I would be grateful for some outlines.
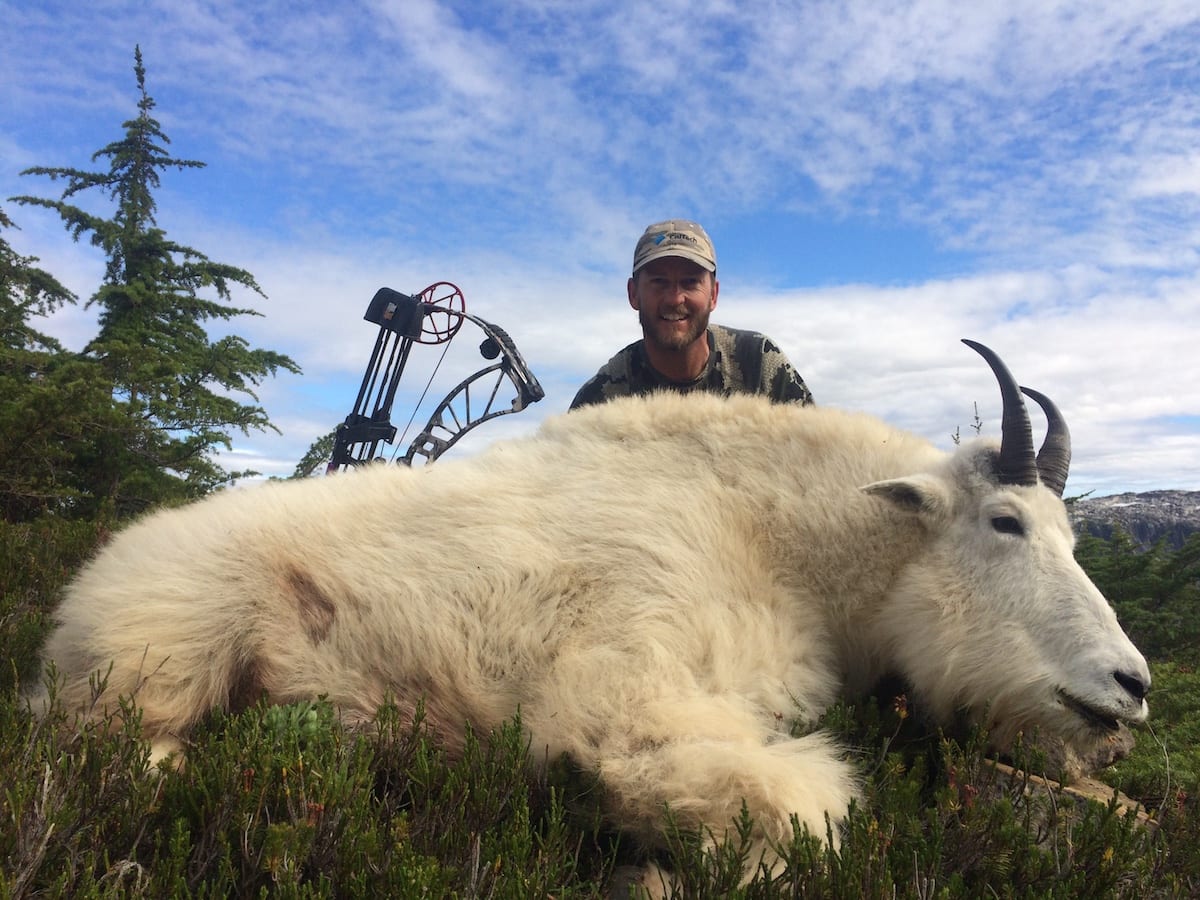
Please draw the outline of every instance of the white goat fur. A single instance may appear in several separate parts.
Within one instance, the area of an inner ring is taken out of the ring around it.
[[[604,782],[614,824],[654,839],[668,805],[680,821],[722,833],[745,801],[760,823],[762,844],[790,836],[789,814],[823,836],[827,813],[837,822],[855,793],[854,769],[841,749],[819,732],[792,739],[787,730],[796,717],[812,721],[835,699],[867,688],[886,671],[905,675],[923,707],[945,720],[961,707],[988,712],[999,741],[1035,726],[1070,741],[1091,740],[1096,730],[1063,701],[1063,692],[1126,722],[1145,718],[1145,704],[1113,682],[1114,671],[1149,679],[1145,662],[1072,556],[1073,538],[1062,502],[1046,487],[998,487],[991,473],[995,442],[977,441],[950,454],[870,417],[828,409],[775,406],[759,398],[664,395],[616,401],[551,419],[534,435],[422,470],[383,465],[341,476],[227,491],[192,506],[155,513],[119,534],[69,587],[45,653],[64,680],[59,695],[71,708],[90,707],[89,677],[112,666],[105,697],[134,694],[156,758],[172,752],[206,710],[252,701],[264,691],[277,703],[326,695],[352,720],[367,719],[390,696],[409,708],[424,698],[428,719],[453,747],[467,722],[487,730],[519,711],[536,755],[565,753]],[[1025,535],[998,532],[996,517],[1019,519]]]

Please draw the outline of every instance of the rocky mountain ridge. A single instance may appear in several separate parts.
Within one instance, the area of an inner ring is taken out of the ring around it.
[[[1069,515],[1077,533],[1088,533],[1104,539],[1110,538],[1116,528],[1120,528],[1145,550],[1164,538],[1171,549],[1179,549],[1190,535],[1200,531],[1200,491],[1172,490],[1157,490],[1138,493],[1125,493],[1102,497],[1085,497],[1068,503]]]

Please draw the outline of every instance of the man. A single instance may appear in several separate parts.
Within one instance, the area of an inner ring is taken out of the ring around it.
[[[628,303],[637,311],[644,338],[624,348],[581,387],[571,404],[572,409],[626,395],[639,395],[665,389],[687,392],[695,390],[727,395],[738,392],[764,394],[774,402],[813,403],[811,393],[779,347],[763,334],[708,324],[710,313],[716,306],[719,289],[714,245],[702,227],[694,222],[676,219],[649,225],[635,248],[632,274],[627,284]]]

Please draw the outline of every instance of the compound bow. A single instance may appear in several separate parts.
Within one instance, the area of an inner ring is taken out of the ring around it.
[[[394,443],[397,429],[389,420],[397,389],[414,344],[447,344],[458,332],[465,320],[474,323],[485,335],[479,351],[486,360],[496,360],[459,383],[438,405],[422,430],[399,461],[411,466],[416,455],[424,457],[427,464],[436,460],[471,429],[496,417],[520,411],[544,397],[544,391],[505,330],[466,311],[463,293],[453,284],[438,281],[413,297],[385,287],[376,291],[363,318],[379,326],[379,332],[353,410],[337,428],[327,474],[377,460],[380,443]],[[495,403],[501,387],[507,380],[517,393],[507,408]],[[472,389],[477,386],[486,387],[491,384],[481,404],[472,404]]]

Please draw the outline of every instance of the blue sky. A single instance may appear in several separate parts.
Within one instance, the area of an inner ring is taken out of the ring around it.
[[[945,445],[979,413],[986,433],[998,427],[998,395],[985,365],[957,340],[969,336],[995,347],[1020,380],[1054,397],[1070,420],[1076,450],[1067,494],[1200,487],[1200,7],[1193,2],[781,2],[773,3],[516,0],[505,2],[226,3],[0,2],[0,202],[19,227],[5,237],[86,299],[96,290],[104,262],[92,247],[72,243],[53,213],[4,201],[15,194],[57,197],[59,185],[17,173],[31,165],[83,168],[137,111],[132,48],[140,43],[157,115],[178,157],[205,161],[207,168],[164,174],[158,220],[171,238],[254,273],[268,297],[236,297],[265,315],[234,324],[252,343],[289,353],[305,370],[264,384],[260,398],[283,434],[239,437],[229,466],[287,475],[312,441],[350,412],[375,334],[361,314],[379,286],[414,293],[436,280],[460,285],[470,311],[508,330],[549,393],[535,408],[479,427],[456,453],[527,431],[565,408],[578,385],[639,332],[623,293],[634,242],[647,223],[674,216],[701,220],[717,245],[722,292],[713,321],[765,331],[784,347],[820,403],[870,411]],[[431,403],[482,363],[472,346],[456,347],[437,372]],[[46,328],[77,347],[91,334],[92,315],[76,308],[54,318]],[[393,419],[402,423],[431,366],[415,356]]]

